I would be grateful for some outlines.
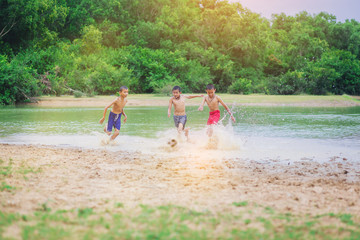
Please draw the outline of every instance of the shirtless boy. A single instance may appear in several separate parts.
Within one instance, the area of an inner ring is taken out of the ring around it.
[[[183,131],[185,132],[185,135],[188,139],[189,128],[185,129],[185,125],[187,121],[187,117],[185,111],[185,99],[189,99],[199,97],[203,97],[203,95],[186,96],[181,94],[181,89],[179,86],[175,86],[172,90],[173,97],[171,97],[169,101],[168,112],[168,116],[170,119],[172,105],[174,105],[174,122],[179,134]]]
[[[209,114],[209,118],[206,124],[210,126],[207,132],[209,137],[211,137],[213,132],[212,125],[217,124],[220,119],[220,117],[219,102],[225,108],[230,115],[233,122],[235,122],[235,119],[227,105],[225,104],[219,96],[215,95],[216,90],[213,84],[208,84],[206,87],[207,96],[204,97],[202,102],[199,108],[197,109],[202,112],[205,102],[206,102],[208,106],[210,111]]]
[[[112,108],[109,114],[108,123],[104,128],[104,132],[108,134],[110,136],[112,132],[112,128],[114,127],[115,129],[114,133],[111,137],[110,140],[114,140],[119,134],[119,133],[121,126],[121,115],[124,115],[124,123],[126,123],[127,117],[124,111],[124,108],[127,102],[126,96],[127,98],[128,94],[128,89],[126,86],[122,86],[119,91],[120,97],[117,97],[112,103],[105,107],[103,115],[99,122],[101,124],[104,122],[107,110],[109,108],[112,106]]]

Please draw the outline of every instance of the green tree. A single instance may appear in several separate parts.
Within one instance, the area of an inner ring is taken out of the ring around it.
[[[0,0],[0,32],[4,32],[0,37],[2,41],[10,43],[13,47],[18,48],[24,45],[27,46],[32,42],[41,47],[46,47],[55,43],[57,39],[58,33],[64,25],[68,10],[65,0],[35,0],[31,1],[21,0]]]
[[[344,93],[356,95],[356,94],[360,94],[360,61],[356,57],[348,51],[340,50],[334,50],[326,52],[322,57],[318,62],[310,63],[307,69],[308,76],[307,77],[311,87],[311,93],[316,94],[322,94],[330,92],[337,94],[342,94]]]
[[[352,54],[356,55],[359,60],[360,58],[360,23],[354,20],[348,21],[350,20],[346,20],[344,24],[340,22],[331,25],[329,32],[330,30],[329,36],[327,40],[329,43],[330,47],[333,47],[337,49],[350,51]]]

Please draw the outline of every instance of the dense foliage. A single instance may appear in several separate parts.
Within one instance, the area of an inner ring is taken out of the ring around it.
[[[325,13],[314,15],[302,12],[295,16],[275,15],[269,20],[244,8],[238,3],[216,0],[14,0],[0,0],[0,104],[9,104],[23,101],[44,93],[60,95],[66,93],[82,92],[90,96],[97,94],[113,94],[122,85],[127,85],[133,93],[167,92],[173,84],[178,84],[187,92],[202,92],[206,84],[212,82],[220,92],[240,93],[293,94],[360,94],[360,24],[356,21],[337,22],[335,16]]]

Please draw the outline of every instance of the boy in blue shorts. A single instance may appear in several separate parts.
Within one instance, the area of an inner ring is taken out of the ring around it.
[[[125,86],[121,86],[119,92],[120,96],[116,98],[112,103],[105,107],[103,115],[99,122],[101,124],[104,122],[107,110],[109,108],[112,106],[112,108],[109,114],[108,122],[104,128],[104,132],[108,134],[110,136],[112,132],[112,128],[114,127],[115,129],[114,133],[111,137],[110,140],[114,140],[119,134],[119,133],[121,126],[121,116],[124,115],[124,123],[126,123],[127,117],[124,111],[124,108],[127,102],[126,96],[127,98],[128,94],[128,88]]]

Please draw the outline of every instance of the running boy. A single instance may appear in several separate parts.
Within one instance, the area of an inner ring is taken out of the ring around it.
[[[217,124],[220,119],[220,115],[219,104],[220,102],[222,105],[227,111],[230,115],[233,122],[235,122],[235,119],[227,105],[225,104],[219,96],[215,95],[216,90],[213,84],[208,84],[206,87],[207,96],[204,97],[202,102],[199,108],[197,110],[202,111],[205,103],[206,102],[208,106],[210,111],[209,114],[209,118],[206,125],[210,125],[207,132],[209,137],[211,137],[213,132],[212,125]]]
[[[203,95],[188,96],[184,95],[181,94],[181,88],[178,86],[174,86],[172,90],[173,97],[171,97],[169,101],[168,112],[168,116],[170,119],[172,105],[174,105],[174,117],[173,115],[175,125],[177,129],[179,134],[183,131],[185,132],[185,135],[188,139],[189,128],[185,129],[185,125],[187,121],[187,117],[185,111],[185,99],[189,99],[199,97],[203,97]]]
[[[119,91],[120,97],[117,97],[112,103],[105,107],[103,115],[99,122],[101,124],[104,122],[106,113],[108,108],[112,107],[112,108],[109,114],[108,122],[105,126],[104,131],[106,133],[110,136],[112,132],[112,128],[114,127],[115,129],[114,133],[111,137],[110,140],[114,140],[119,134],[119,133],[121,126],[121,115],[124,115],[124,123],[126,123],[127,117],[124,111],[124,108],[127,102],[126,96],[127,98],[128,94],[128,88],[125,86],[121,86]]]

